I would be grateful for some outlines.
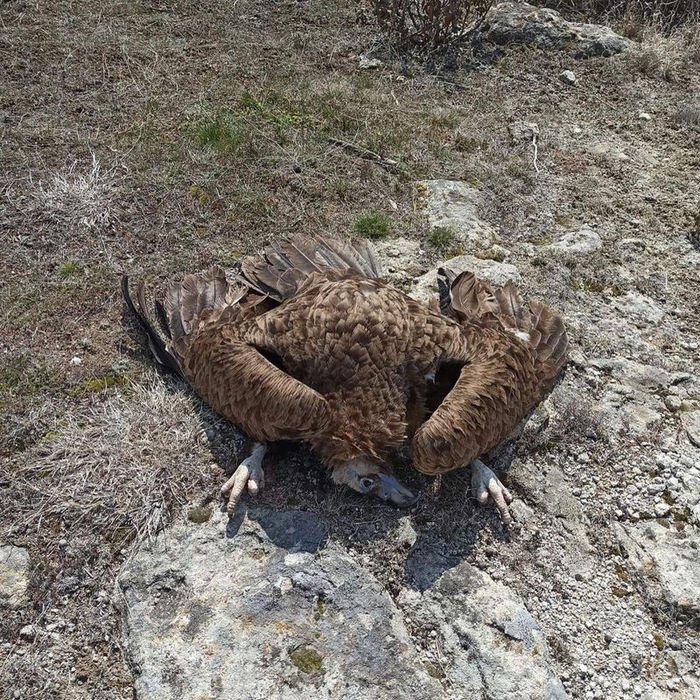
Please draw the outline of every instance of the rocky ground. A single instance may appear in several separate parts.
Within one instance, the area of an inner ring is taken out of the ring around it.
[[[0,694],[9,698],[355,697],[688,698],[700,697],[700,372],[700,253],[691,243],[700,197],[700,44],[693,28],[665,37],[648,28],[617,28],[630,36],[567,24],[557,15],[504,3],[494,9],[475,52],[408,60],[386,50],[356,3],[97,3],[33,5],[13,0],[2,5],[0,121],[4,167],[0,205],[3,268],[1,362]],[[245,440],[172,379],[157,374],[117,295],[122,271],[160,279],[218,262],[234,272],[242,252],[256,251],[266,238],[300,231],[374,235],[389,281],[420,299],[434,295],[437,265],[474,270],[497,285],[513,278],[527,296],[545,300],[563,311],[573,343],[568,373],[497,465],[514,493],[518,528],[506,533],[493,510],[469,498],[469,473],[453,472],[437,483],[412,471],[407,454],[396,455],[399,473],[422,497],[410,511],[400,511],[335,489],[305,447],[278,446],[266,461],[266,490],[228,521],[217,498],[217,486],[245,453]]]

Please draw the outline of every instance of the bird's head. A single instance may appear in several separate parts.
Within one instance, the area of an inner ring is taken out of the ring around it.
[[[376,462],[366,457],[359,457],[345,462],[334,469],[332,477],[336,483],[343,484],[360,493],[371,495],[383,501],[389,501],[399,506],[406,507],[414,504],[418,500],[416,496]]]

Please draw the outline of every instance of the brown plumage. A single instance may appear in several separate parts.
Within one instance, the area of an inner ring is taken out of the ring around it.
[[[266,249],[264,258],[246,258],[237,283],[229,285],[222,270],[216,267],[201,275],[188,275],[179,283],[171,284],[157,315],[166,336],[163,340],[146,310],[143,285],[137,289],[137,307],[130,298],[126,279],[122,282],[125,298],[147,332],[152,351],[160,363],[179,372],[205,401],[259,442],[283,439],[308,440],[324,462],[340,472],[347,463],[385,463],[388,450],[411,439],[415,468],[432,475],[467,465],[503,441],[546,394],[565,364],[568,341],[561,317],[539,302],[524,303],[512,283],[497,291],[468,272],[453,279],[441,270],[442,312],[419,303],[381,281],[379,265],[367,243],[316,239],[277,244]]]

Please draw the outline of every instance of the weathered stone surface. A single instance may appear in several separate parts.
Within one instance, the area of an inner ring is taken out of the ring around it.
[[[602,246],[602,242],[598,233],[589,226],[584,225],[577,231],[564,234],[556,241],[549,245],[541,246],[538,250],[563,258],[588,256],[600,250]]]
[[[465,271],[472,271],[480,278],[500,288],[510,280],[518,284],[522,281],[518,268],[510,264],[487,259],[482,259],[469,255],[460,255],[443,262],[439,266],[458,274]],[[433,269],[416,280],[414,288],[410,294],[413,298],[425,302],[438,299],[437,282],[437,270]]]
[[[614,299],[612,303],[613,307],[626,317],[630,317],[639,322],[654,324],[660,323],[664,316],[664,311],[657,303],[648,297],[638,293],[629,291],[622,297]]]
[[[179,524],[164,538],[140,549],[122,572],[119,580],[129,656],[137,672],[136,689],[139,698],[189,698],[212,697],[281,698],[320,697],[432,698],[441,696],[441,687],[422,666],[397,610],[379,583],[338,548],[326,546],[321,557],[316,555],[327,539],[313,513],[257,510],[228,524],[224,515],[216,513],[208,524]]]
[[[684,530],[680,532],[671,527],[664,527],[660,522],[647,522],[634,525],[616,525],[618,540],[628,556],[628,562],[637,573],[651,596],[655,595],[657,587],[677,618],[700,630],[700,536],[693,530]]]
[[[694,410],[696,411],[685,412],[682,416],[682,421],[689,439],[696,447],[700,447],[700,410]]]
[[[487,248],[496,242],[496,233],[492,226],[481,218],[480,212],[483,206],[482,196],[479,190],[465,182],[446,180],[427,180],[415,183],[414,196],[416,207],[426,211],[431,226],[450,229],[459,241],[483,248]]]
[[[444,668],[450,692],[436,680],[436,668],[423,664],[399,610],[376,578],[347,555],[338,544],[327,544],[327,534],[311,512],[258,509],[229,521],[218,511],[207,524],[180,523],[155,542],[143,544],[119,575],[117,596],[124,620],[125,644],[135,675],[136,697],[165,699],[212,697],[277,698],[434,698],[495,696],[565,698],[560,683],[550,668],[546,640],[537,624],[513,592],[465,562],[449,572],[435,572],[436,583],[422,592],[406,589],[402,607],[437,631],[448,658]],[[408,523],[404,543],[413,547],[416,535]]]
[[[549,652],[543,633],[522,602],[507,588],[476,568],[464,562],[442,574],[433,586],[421,594],[415,591],[406,593],[401,601],[414,622],[430,627],[436,627],[443,642],[445,654],[445,670],[454,697],[471,697],[508,698],[527,700],[534,698],[558,699],[567,697],[562,685],[549,666]],[[430,573],[420,570],[412,572],[421,579]]]
[[[29,559],[29,555],[26,549],[12,545],[2,545],[0,549],[0,606],[14,607],[24,602],[28,585],[27,578]]]
[[[530,44],[544,50],[563,50],[579,58],[586,58],[594,56],[610,56],[627,50],[631,45],[630,41],[618,35],[608,28],[600,25],[575,23],[567,21],[557,12],[551,9],[535,7],[526,3],[502,2],[492,7],[488,13],[481,28],[481,37],[487,41],[497,44]]]

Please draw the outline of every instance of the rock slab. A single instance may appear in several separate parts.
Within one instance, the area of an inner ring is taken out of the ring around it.
[[[559,50],[566,51],[578,58],[587,58],[595,56],[611,56],[627,50],[631,46],[631,42],[605,26],[569,22],[554,10],[532,6],[526,3],[502,2],[490,8],[480,29],[481,37],[487,41],[498,45],[515,44],[524,44],[533,45],[543,50]]]
[[[417,658],[417,653],[396,607],[376,579],[335,546],[324,547],[322,557],[315,554],[325,543],[325,534],[311,512],[258,510],[231,525],[217,512],[207,524],[178,524],[162,539],[141,548],[122,572],[118,581],[120,604],[124,617],[128,655],[135,672],[136,697],[163,700],[228,697],[257,699],[336,698],[442,698],[442,688]]]
[[[480,212],[483,207],[482,195],[478,189],[465,182],[448,180],[424,180],[414,184],[414,202],[417,209],[426,211],[430,226],[436,228],[446,228],[453,232],[457,241],[486,249],[497,241],[495,229],[481,218]]]
[[[324,527],[312,512],[256,508],[231,520],[217,511],[207,523],[180,522],[154,541],[142,544],[118,576],[116,598],[123,617],[124,645],[135,676],[136,697],[143,699],[268,698],[434,699],[470,697],[565,698],[563,688],[550,668],[547,644],[537,623],[512,591],[467,563],[426,572],[430,583],[403,591],[396,604],[378,580],[334,542],[329,544]],[[439,668],[424,657],[407,625],[422,637],[426,628],[446,652]]]
[[[25,601],[28,583],[27,576],[29,561],[29,555],[26,549],[12,545],[2,545],[0,549],[0,606],[14,608]]]
[[[649,595],[654,596],[658,590],[673,614],[696,629],[700,629],[700,538],[695,531],[677,531],[672,526],[666,527],[659,522],[649,522],[633,525],[617,525],[617,538],[627,554],[628,562],[646,587]]]

